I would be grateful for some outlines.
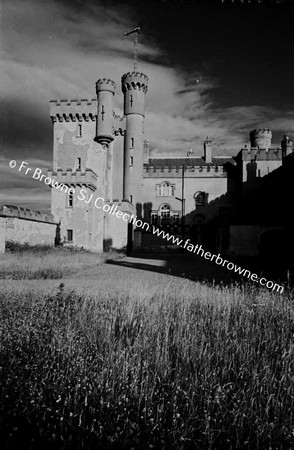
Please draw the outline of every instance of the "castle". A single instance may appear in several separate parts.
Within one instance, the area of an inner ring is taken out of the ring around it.
[[[57,225],[59,240],[65,245],[73,245],[98,252],[111,248],[138,251],[156,251],[169,246],[147,230],[140,229],[131,223],[106,213],[114,207],[130,217],[134,216],[151,225],[161,227],[173,234],[185,237],[228,254],[258,255],[261,233],[271,229],[280,229],[280,223],[257,223],[249,206],[246,210],[246,199],[259,186],[261,181],[280,168],[293,153],[293,145],[288,136],[284,136],[280,148],[271,148],[272,132],[268,129],[260,129],[250,132],[250,145],[243,147],[235,157],[214,156],[211,139],[205,138],[203,155],[194,155],[191,150],[186,154],[168,157],[150,157],[148,138],[144,134],[145,100],[148,89],[148,79],[145,74],[133,71],[122,75],[121,84],[124,101],[124,115],[119,117],[114,111],[115,83],[109,79],[99,79],[96,84],[97,98],[90,100],[51,100],[50,105],[50,114],[53,124],[53,167],[47,176],[73,189],[66,192],[51,188],[51,222]],[[97,198],[110,208],[97,207]]]

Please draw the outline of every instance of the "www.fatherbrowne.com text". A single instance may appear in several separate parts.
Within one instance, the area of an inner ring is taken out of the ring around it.
[[[253,273],[247,269],[242,268],[234,263],[222,258],[220,254],[213,254],[205,250],[200,243],[195,245],[188,240],[183,240],[169,233],[162,229],[158,228],[143,221],[132,214],[119,210],[118,205],[110,205],[105,201],[103,197],[94,197],[93,192],[88,199],[86,189],[80,189],[77,198],[81,201],[88,203],[92,202],[96,208],[132,224],[137,227],[145,231],[151,231],[152,234],[157,236],[192,253],[202,257],[207,260],[211,261],[220,266],[225,267],[229,270],[265,287],[277,292],[282,293],[284,288],[280,285],[263,277],[259,277],[256,273]],[[76,189],[70,188],[66,185],[58,182],[42,173],[40,168],[31,169],[26,161],[22,161],[18,169],[19,172],[24,171],[26,176],[30,171],[33,178],[63,192],[74,194]],[[9,168],[14,168],[18,165],[14,159],[9,162]]]

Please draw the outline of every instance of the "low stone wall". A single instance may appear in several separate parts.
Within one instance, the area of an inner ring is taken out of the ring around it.
[[[30,245],[50,245],[54,246],[55,242],[56,232],[58,224],[53,221],[53,217],[49,214],[43,214],[39,212],[20,207],[3,205],[0,209],[0,251],[2,254],[5,250],[5,243],[8,241],[12,241],[16,243],[22,244],[26,243]]]

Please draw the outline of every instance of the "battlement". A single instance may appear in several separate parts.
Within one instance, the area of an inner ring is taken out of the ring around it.
[[[78,100],[78,99],[69,100],[65,99],[59,100],[50,100],[50,116],[53,122],[59,121],[60,122],[64,121],[68,122],[73,121],[71,122],[80,121],[78,122],[87,121],[95,121],[97,116],[97,99],[82,99]]]
[[[223,166],[211,165],[193,166],[185,165],[184,172],[186,178],[190,178],[213,177],[220,178],[227,177],[227,173]],[[170,178],[182,178],[182,167],[178,165],[171,165],[167,166],[159,165],[158,166],[154,165],[152,166],[145,164],[144,167],[143,178],[159,178],[163,177]]]
[[[259,137],[264,137],[266,136],[272,138],[272,133],[270,129],[266,128],[262,129],[255,129],[250,132],[250,136]]]
[[[282,160],[282,149],[280,148],[262,148],[259,146],[257,147],[243,148],[242,151],[242,160],[245,161],[252,161],[253,159],[257,161],[278,161]]]
[[[50,214],[41,213],[40,211],[37,211],[26,208],[20,206],[12,205],[1,205],[0,208],[0,217],[11,217],[23,219],[40,222],[49,223],[55,223],[53,216]]]
[[[141,90],[145,93],[147,92],[148,88],[148,78],[145,74],[138,72],[132,71],[134,72],[129,72],[123,75],[121,80],[122,82],[122,90],[124,94],[127,90],[129,90],[136,89]]]
[[[99,91],[108,91],[114,94],[115,92],[116,86],[115,82],[110,79],[104,78],[103,79],[99,79],[96,83],[96,90],[97,94]]]
[[[97,174],[91,169],[87,169],[83,171],[79,169],[75,170],[71,169],[67,169],[65,172],[63,169],[58,168],[56,172],[49,170],[47,172],[48,177],[65,185],[82,187],[83,186],[90,188],[92,190],[96,190],[97,186]]]
[[[271,147],[272,133],[270,129],[266,128],[262,129],[256,129],[250,132],[250,137],[251,147],[269,148]]]

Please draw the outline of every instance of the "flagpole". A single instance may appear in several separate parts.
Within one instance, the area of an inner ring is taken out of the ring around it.
[[[134,33],[135,34],[134,41],[133,60],[134,67],[134,71],[137,71],[138,61],[138,43],[139,39],[138,38],[138,34],[141,29],[140,27],[137,27],[135,28],[129,32],[127,32],[123,33],[123,39],[127,36]]]
[[[137,69],[137,55],[138,39],[138,32],[135,33],[134,44],[134,70],[136,73]]]

